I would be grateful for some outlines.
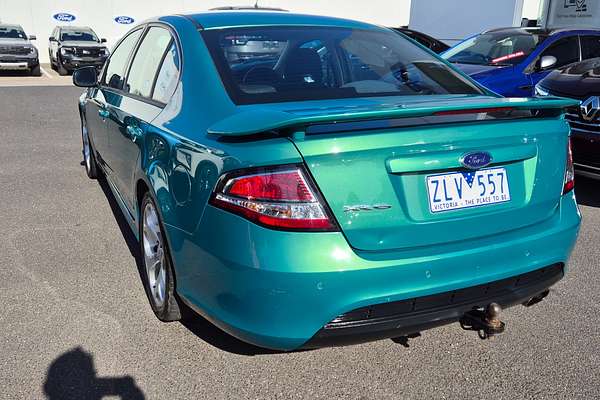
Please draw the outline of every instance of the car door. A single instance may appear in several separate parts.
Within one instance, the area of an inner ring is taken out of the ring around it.
[[[531,66],[530,71],[530,77],[532,85],[534,86],[542,79],[548,75],[551,71],[575,62],[580,61],[580,56],[579,37],[575,35],[571,36],[563,37],[555,41],[547,44],[547,48],[543,50]],[[545,56],[554,56],[557,60],[556,64],[549,68],[542,69],[540,65],[541,59]]]
[[[91,90],[86,105],[86,117],[88,129],[90,133],[94,147],[100,156],[99,161],[104,168],[109,179],[112,174],[112,162],[113,158],[110,153],[107,131],[108,120],[110,119],[109,104],[118,104],[122,96],[120,94],[124,79],[126,69],[134,49],[144,29],[137,29],[126,36],[122,40],[116,47],[106,65],[98,87]]]
[[[151,123],[163,109],[165,103],[153,99],[158,72],[161,66],[174,44],[173,37],[168,28],[152,24],[145,33],[133,56],[119,103],[108,102],[109,111],[111,116],[107,128],[114,182],[126,205],[132,213],[135,208],[135,200],[134,179],[137,168],[140,162],[140,156],[144,146],[145,136]]]

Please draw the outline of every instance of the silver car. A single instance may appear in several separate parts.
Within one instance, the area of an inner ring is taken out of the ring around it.
[[[41,76],[38,51],[36,47],[32,45],[31,41],[37,38],[34,36],[27,36],[21,26],[15,25],[0,24],[0,70],[19,70],[28,71],[34,76]]]

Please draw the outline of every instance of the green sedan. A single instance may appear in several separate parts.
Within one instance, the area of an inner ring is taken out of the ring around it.
[[[351,344],[385,338],[406,338],[424,330],[456,321],[486,337],[503,332],[502,308],[539,302],[548,294],[548,288],[562,278],[579,230],[580,218],[573,190],[573,170],[569,147],[569,129],[562,112],[574,102],[552,97],[541,99],[503,98],[485,89],[427,49],[386,28],[349,20],[271,11],[214,11],[199,14],[166,16],[138,24],[117,44],[100,75],[94,68],[81,68],[73,75],[74,84],[87,88],[79,100],[85,167],[89,178],[105,178],[139,242],[146,293],[154,313],[162,321],[180,320],[183,307],[190,308],[230,334],[254,345],[283,350]]]

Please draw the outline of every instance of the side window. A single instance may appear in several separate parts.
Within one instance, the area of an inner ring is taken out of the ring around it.
[[[128,76],[127,84],[125,90],[134,95],[151,98],[153,86],[158,69],[165,53],[171,44],[172,40],[171,36],[168,30],[158,27],[151,27],[143,39],[134,57]]]
[[[542,54],[542,56],[553,56],[557,58],[557,62],[554,68],[557,68],[579,61],[579,45],[577,36],[572,36],[562,39],[561,39],[549,46]]]
[[[128,59],[140,36],[143,30],[141,29],[133,32],[122,41],[114,51],[108,61],[105,67],[106,72],[103,79],[102,84],[115,89],[123,89],[124,80]]]
[[[162,65],[157,77],[152,98],[157,101],[164,103],[167,103],[175,91],[178,81],[178,75],[180,68],[180,61],[175,42],[173,40],[169,49],[165,55]]]
[[[582,57],[584,60],[597,57],[600,57],[600,36],[583,36],[580,38],[582,49]]]

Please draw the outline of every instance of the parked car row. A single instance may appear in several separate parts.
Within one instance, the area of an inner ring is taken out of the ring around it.
[[[88,177],[105,179],[139,243],[144,285],[151,308],[161,321],[180,320],[185,305],[237,338],[264,347],[286,350],[348,344],[413,334],[455,321],[485,337],[504,331],[501,309],[518,304],[532,305],[547,297],[549,288],[563,277],[579,231],[580,217],[574,193],[574,170],[565,111],[577,106],[579,101],[554,97],[506,98],[482,85],[416,42],[388,29],[355,21],[282,12],[232,10],[160,17],[135,26],[115,47],[100,75],[94,66],[75,70],[73,83],[86,89],[79,100],[84,163]],[[531,55],[546,67],[550,61],[539,45],[552,37],[540,33],[506,34],[499,43],[495,33],[445,52],[462,66],[474,64],[501,69]],[[512,43],[514,35],[530,44]],[[483,43],[499,49],[483,51]]]
[[[66,75],[79,67],[90,66],[101,68],[109,55],[109,51],[105,44],[106,39],[100,39],[90,27],[57,26],[53,31],[49,39],[48,52],[51,66],[61,75]],[[22,27],[17,25],[0,24],[0,70],[27,71],[34,76],[40,76],[41,72],[38,49],[31,43],[36,37],[27,35]]]

